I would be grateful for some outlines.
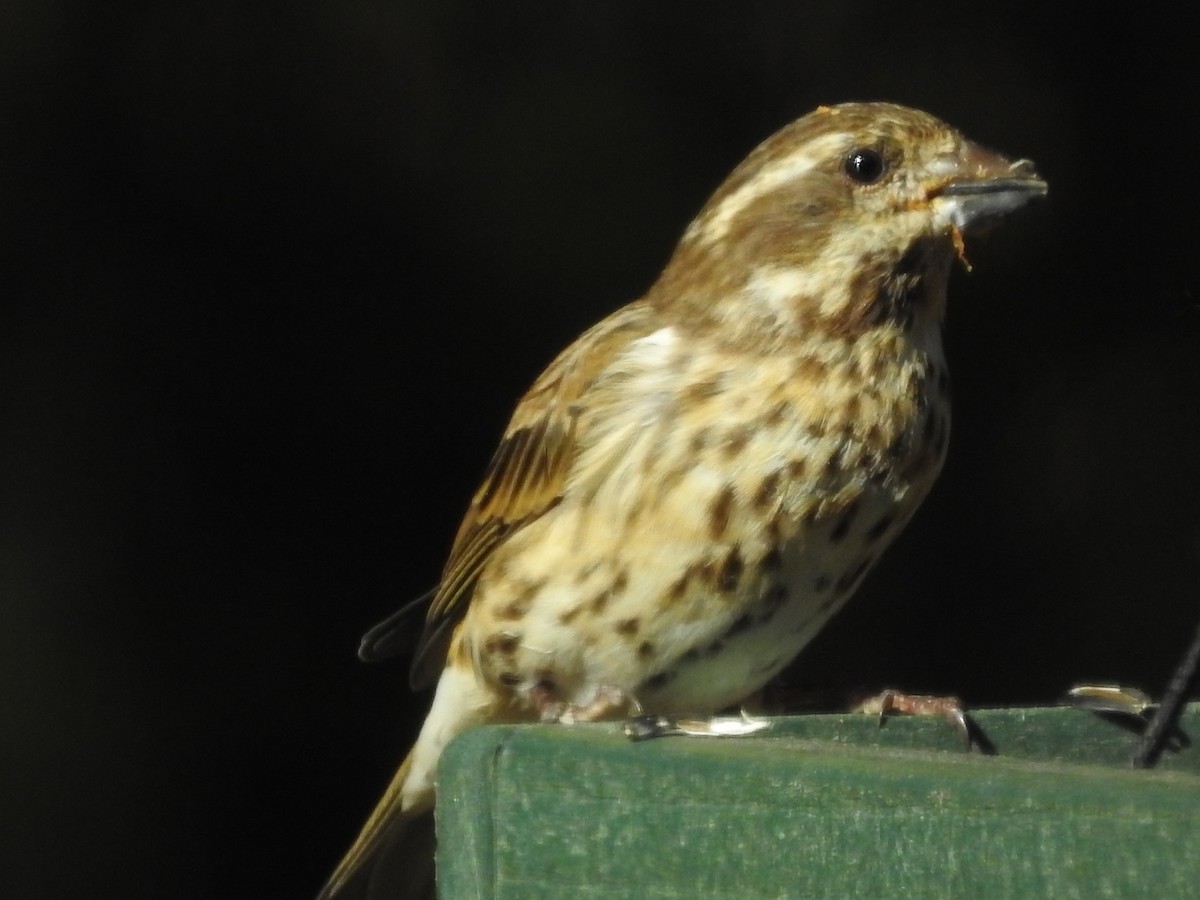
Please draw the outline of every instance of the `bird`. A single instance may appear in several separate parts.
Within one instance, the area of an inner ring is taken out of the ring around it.
[[[429,896],[436,765],[446,743],[469,727],[498,722],[567,722],[617,718],[636,712],[712,714],[735,706],[775,678],[847,601],[929,492],[948,452],[951,386],[942,343],[948,277],[956,259],[966,264],[963,239],[1048,191],[1031,160],[1002,157],[924,111],[879,101],[818,107],[765,140],[727,177],[686,229],[661,274],[644,296],[609,315],[560,352],[519,401],[466,512],[435,591],[368,632],[359,651],[364,660],[386,658],[405,645],[411,617],[426,614],[409,673],[412,688],[437,687],[419,735],[360,834],[319,893],[319,899]]]

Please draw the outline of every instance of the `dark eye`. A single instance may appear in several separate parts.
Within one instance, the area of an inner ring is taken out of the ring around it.
[[[876,150],[867,148],[853,150],[846,158],[844,164],[844,170],[851,179],[863,184],[873,183],[880,179],[886,170],[886,163],[882,155]]]

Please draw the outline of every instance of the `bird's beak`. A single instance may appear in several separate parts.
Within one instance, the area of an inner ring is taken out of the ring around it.
[[[1012,162],[998,154],[968,141],[960,153],[940,159],[935,165],[939,182],[930,192],[931,201],[938,215],[960,230],[970,229],[1022,206],[1031,199],[1046,195],[1048,188],[1047,183],[1037,175],[1031,160],[1023,159]]]

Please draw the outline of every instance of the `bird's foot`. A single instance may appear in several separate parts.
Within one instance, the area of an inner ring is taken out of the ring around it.
[[[553,685],[543,682],[534,686],[531,692],[531,701],[542,722],[547,723],[573,724],[581,722],[591,722],[641,714],[641,705],[632,695],[617,687],[606,685],[597,686],[590,699],[582,703],[567,703],[561,700]]]
[[[891,689],[887,689],[879,693],[859,700],[852,706],[852,711],[879,716],[880,728],[884,725],[888,717],[894,715],[938,716],[946,720],[958,736],[964,750],[968,752],[973,748],[986,755],[994,755],[997,749],[979,726],[966,712],[961,700],[957,697],[910,694]]]

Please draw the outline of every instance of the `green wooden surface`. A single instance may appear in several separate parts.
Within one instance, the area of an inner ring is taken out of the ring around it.
[[[568,898],[975,897],[1200,897],[1200,761],[1195,750],[1168,756],[1160,770],[1131,771],[1127,763],[1136,740],[1126,732],[1076,709],[983,710],[974,715],[1001,751],[996,757],[963,754],[946,723],[931,719],[892,719],[882,731],[868,716],[813,716],[778,719],[763,736],[721,739],[673,737],[635,744],[622,737],[619,726],[497,726],[470,731],[448,747],[438,774],[439,895],[447,900]],[[1200,709],[1191,709],[1183,727],[1200,736]]]

